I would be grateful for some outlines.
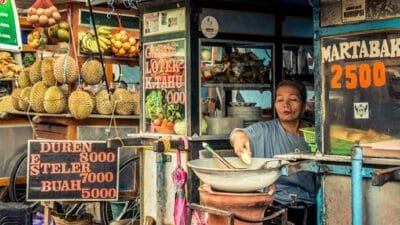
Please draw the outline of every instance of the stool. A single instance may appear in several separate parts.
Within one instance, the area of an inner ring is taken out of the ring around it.
[[[10,203],[0,203],[0,225],[8,225],[13,224],[24,225],[31,225],[32,223],[32,212],[31,208],[27,205],[20,203],[8,202]]]

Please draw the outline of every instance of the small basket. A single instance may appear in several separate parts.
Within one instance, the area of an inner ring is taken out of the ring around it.
[[[303,132],[304,138],[306,142],[306,143],[310,144],[314,144],[316,143],[315,132],[315,127],[308,127],[304,128],[299,129]]]
[[[317,148],[317,145],[315,144],[308,144],[310,148],[312,153],[315,153]]]
[[[58,214],[53,214],[53,218],[56,225],[91,225],[93,216],[90,214],[85,214],[78,220],[75,218],[67,219],[63,217],[65,216]]]

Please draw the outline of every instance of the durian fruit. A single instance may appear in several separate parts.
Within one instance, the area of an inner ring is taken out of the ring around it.
[[[112,112],[113,108],[112,97],[110,99],[110,95],[107,90],[101,90],[103,91],[99,91],[96,95],[96,110],[99,114],[106,115],[110,115]]]
[[[94,107],[93,101],[89,93],[79,88],[77,90],[73,91],[70,95],[68,99],[68,107],[71,114],[74,118],[79,119],[84,119],[90,116],[91,113]]]
[[[137,91],[132,93],[134,105],[134,112],[132,112],[136,115],[139,115],[140,113],[140,93]]]
[[[67,102],[66,98],[63,92],[60,88],[56,86],[51,86],[53,87],[48,88],[44,96],[44,107],[46,112],[49,113],[56,114],[64,112],[66,108]]]
[[[101,63],[97,60],[93,59],[94,60],[87,60],[82,66],[81,70],[81,74],[83,79],[86,84],[93,85],[97,84],[101,82],[103,76],[103,72]]]
[[[16,88],[12,91],[11,95],[12,99],[11,97],[13,108],[16,110],[21,111],[21,109],[18,103],[20,99],[20,94],[22,89],[20,88]]]
[[[117,88],[114,92],[113,97],[114,95],[115,107],[115,112],[120,115],[129,115],[133,114],[134,110],[134,106],[135,106],[132,94],[126,89],[122,88]]]
[[[17,80],[18,82],[18,84],[20,88],[24,88],[30,86],[31,86],[31,84],[29,74],[29,68],[24,68],[19,75]]]
[[[33,111],[39,113],[43,113],[45,112],[44,105],[44,96],[47,89],[48,88],[43,81],[42,81],[35,84],[34,85],[31,90],[30,97],[30,104]]]
[[[54,76],[57,81],[61,84],[66,84],[64,83],[71,84],[73,83],[77,80],[78,76],[78,70],[76,61],[70,56],[69,55],[65,55],[59,57],[55,60],[53,68],[54,70]]]
[[[53,68],[55,60],[53,57],[46,57],[48,58],[44,58],[41,65],[41,73],[43,82],[48,86],[52,86],[56,84],[56,80],[54,76],[54,72]]]
[[[12,105],[12,96],[8,95],[9,96],[5,96],[1,98],[0,99],[0,113],[5,112],[14,112],[15,110],[13,106]]]
[[[28,111],[30,102],[30,95],[32,87],[26,87],[22,89],[20,95],[19,107],[20,107],[22,111]]]
[[[90,90],[84,90],[90,95],[93,105],[92,113],[95,113],[96,112],[95,105],[96,105],[95,94],[92,94],[94,93]]]
[[[38,59],[29,67],[29,73],[30,83],[33,84],[34,84],[42,80],[41,71],[41,61],[42,60]]]

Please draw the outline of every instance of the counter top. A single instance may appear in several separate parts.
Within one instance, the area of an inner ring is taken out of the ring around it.
[[[135,133],[131,134],[128,134],[128,137],[131,138],[143,138],[154,139],[158,139],[161,137],[169,137],[173,139],[176,139],[183,136],[181,135],[172,134],[154,133]],[[224,134],[220,135],[204,135],[202,136],[194,135],[190,137],[188,136],[184,136],[190,141],[205,141],[224,140],[229,140],[229,134],[224,135]]]
[[[274,158],[293,161],[300,160],[313,160],[326,162],[345,163],[351,163],[351,156],[343,155],[323,155],[320,153],[315,153],[317,154],[311,153],[293,153],[291,154],[277,155],[276,154]],[[386,165],[391,165],[400,166],[400,159],[384,158],[376,158],[364,157],[363,159],[363,163],[365,164]]]

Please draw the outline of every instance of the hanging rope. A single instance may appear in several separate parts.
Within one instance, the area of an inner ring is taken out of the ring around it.
[[[72,45],[73,53],[75,58],[75,62],[78,70],[79,72],[79,66],[78,55],[76,51],[76,46],[74,38],[70,38],[70,39]],[[72,7],[70,4],[67,9],[68,23],[71,24],[72,24],[71,13]],[[78,73],[78,85],[81,86],[81,75],[82,74]],[[73,30],[72,26],[68,26],[70,27],[70,33],[73,34]],[[70,48],[68,51],[68,56],[69,54]],[[65,67],[65,62],[64,65]]]
[[[115,9],[114,4],[114,0],[108,0],[107,3],[108,7],[107,8],[107,18],[110,19],[112,14],[114,13]]]
[[[91,19],[93,23],[95,37],[98,48],[100,48],[100,47],[96,25],[93,13],[93,8],[91,2],[91,0],[86,1],[88,2],[89,10]],[[99,51],[100,61],[102,66],[103,74],[105,80],[107,92],[110,93],[110,90],[109,85],[107,79],[104,63],[103,56],[101,50]],[[109,95],[110,97],[111,100],[111,95]]]

